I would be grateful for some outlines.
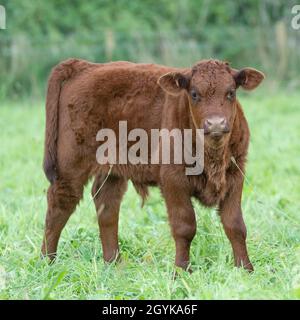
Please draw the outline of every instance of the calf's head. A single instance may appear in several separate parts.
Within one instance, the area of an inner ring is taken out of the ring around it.
[[[261,82],[264,78],[264,74],[257,70],[252,68],[244,68],[240,70],[231,69],[228,63],[215,60],[204,60],[195,65],[192,69],[182,72],[171,72],[164,75],[157,82],[169,95],[181,97],[182,93],[186,94],[188,101],[191,115],[194,125],[198,128],[204,129],[205,139],[206,143],[211,146],[221,145],[228,140],[232,129],[236,113],[236,91],[240,86],[247,90],[255,89]]]

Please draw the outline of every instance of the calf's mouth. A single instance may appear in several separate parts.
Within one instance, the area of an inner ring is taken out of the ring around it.
[[[206,146],[213,149],[218,149],[222,147],[227,143],[230,130],[226,129],[226,130],[219,131],[215,131],[207,132],[204,131],[205,143]]]

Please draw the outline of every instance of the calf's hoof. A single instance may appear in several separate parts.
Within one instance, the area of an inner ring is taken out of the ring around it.
[[[41,252],[40,257],[41,259],[46,260],[47,260],[48,264],[50,265],[54,263],[56,259],[56,255],[57,257],[56,253],[48,254],[44,254],[46,253]]]
[[[179,275],[183,272],[189,272],[187,273],[192,274],[193,271],[189,262],[184,261],[184,262],[179,263],[175,263],[175,269],[173,273],[173,279],[176,279],[178,275]]]
[[[250,273],[252,273],[254,270],[253,266],[250,261],[249,262],[245,263],[247,262],[241,262],[237,264],[236,265],[236,266],[244,269]]]
[[[119,251],[117,251],[112,254],[106,255],[103,256],[104,262],[108,264],[116,263],[120,263],[122,260],[121,255]]]
[[[250,262],[246,265],[242,265],[244,266],[242,267],[250,273],[254,272],[254,270],[253,266]]]

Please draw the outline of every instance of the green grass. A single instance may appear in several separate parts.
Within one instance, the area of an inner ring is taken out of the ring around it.
[[[46,206],[45,191],[48,185],[41,168],[43,149],[44,121],[44,108],[42,104],[20,103],[1,103],[0,110],[1,145],[0,154],[0,299],[176,299],[180,298],[205,299],[300,299],[300,186],[299,182],[300,168],[299,156],[300,152],[300,95],[282,93],[273,94],[254,93],[241,98],[252,133],[247,173],[249,184],[244,186],[243,203],[244,215],[248,231],[249,253],[256,271],[251,275],[240,269],[234,268],[231,248],[215,211],[205,209],[195,202],[198,225],[198,230],[192,246],[191,257],[194,273],[190,275],[184,272],[172,281],[174,252],[174,244],[170,234],[165,207],[158,190],[151,190],[151,195],[144,208],[140,208],[141,202],[131,185],[122,204],[120,219],[120,241],[123,260],[121,264],[108,266],[103,263],[94,208],[91,202],[90,185],[86,190],[84,199],[70,220],[62,235],[59,246],[59,254],[56,263],[50,266],[39,257]]]

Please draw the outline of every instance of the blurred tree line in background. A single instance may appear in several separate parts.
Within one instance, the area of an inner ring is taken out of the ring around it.
[[[1,3],[6,9],[7,30],[0,30],[0,97],[17,97],[25,95],[39,95],[45,91],[46,80],[51,68],[61,60],[71,57],[77,57],[99,62],[115,60],[130,60],[138,62],[154,62],[177,66],[188,66],[201,59],[211,57],[229,61],[236,67],[251,66],[256,67],[267,73],[270,85],[287,84],[291,88],[299,87],[300,51],[300,30],[293,30],[291,26],[291,11],[294,1],[274,0],[248,0],[228,1],[206,0],[139,0],[75,0],[71,1],[59,0],[44,1],[20,0],[2,0]]]

